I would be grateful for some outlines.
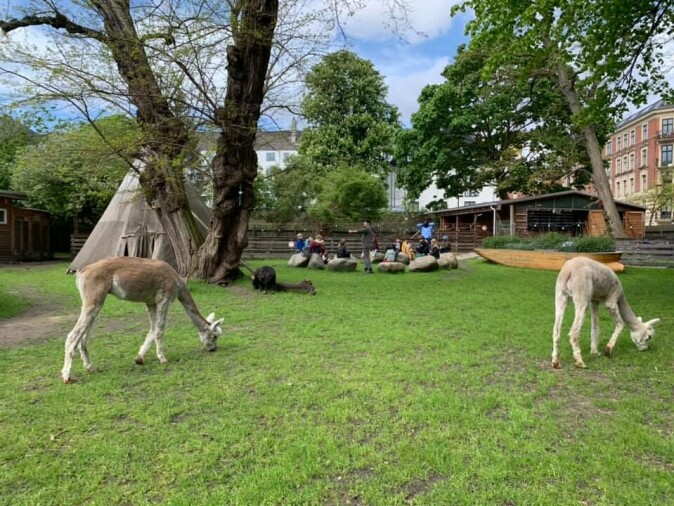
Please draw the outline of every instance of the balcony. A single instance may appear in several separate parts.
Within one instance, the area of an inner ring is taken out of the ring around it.
[[[658,130],[656,134],[656,138],[660,141],[674,140],[674,131],[666,131]]]

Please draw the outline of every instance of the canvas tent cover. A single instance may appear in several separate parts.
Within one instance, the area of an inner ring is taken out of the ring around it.
[[[174,251],[155,213],[146,202],[141,190],[138,178],[135,173],[129,173],[125,177],[116,193],[84,245],[69,267],[68,272],[74,272],[101,259],[119,256],[132,256],[164,260],[176,268]],[[191,184],[185,183],[191,209],[196,221],[202,232],[206,234],[211,214],[210,210]]]

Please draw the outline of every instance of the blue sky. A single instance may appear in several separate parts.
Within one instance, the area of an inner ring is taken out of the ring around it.
[[[376,68],[384,77],[389,89],[388,101],[399,108],[402,121],[408,126],[411,114],[418,109],[417,99],[421,90],[425,85],[443,82],[441,73],[445,66],[452,63],[458,46],[468,41],[465,32],[466,15],[462,15],[452,18],[450,14],[451,7],[458,2],[454,0],[408,0],[409,10],[409,20],[414,30],[421,33],[407,31],[404,35],[405,41],[391,34],[391,30],[387,23],[390,18],[386,10],[386,0],[367,0],[365,8],[346,22],[346,33],[351,39],[352,45],[351,49],[364,58],[372,61]]]

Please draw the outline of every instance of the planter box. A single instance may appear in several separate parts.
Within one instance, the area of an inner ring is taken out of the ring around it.
[[[477,248],[473,250],[483,258],[495,263],[512,267],[516,267],[543,270],[551,270],[558,271],[567,260],[574,257],[579,256],[587,257],[605,264],[615,272],[619,273],[624,271],[625,267],[620,261],[622,252],[602,252],[592,253],[570,252],[564,252],[545,250],[527,250],[495,249]]]

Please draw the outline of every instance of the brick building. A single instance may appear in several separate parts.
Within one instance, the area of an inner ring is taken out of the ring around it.
[[[608,163],[607,171],[614,198],[642,204],[648,207],[647,222],[672,221],[672,201],[660,201],[655,205],[654,200],[658,194],[663,195],[662,186],[672,182],[674,135],[674,105],[661,100],[638,111],[618,124],[616,130],[610,137],[604,149],[604,158]]]

